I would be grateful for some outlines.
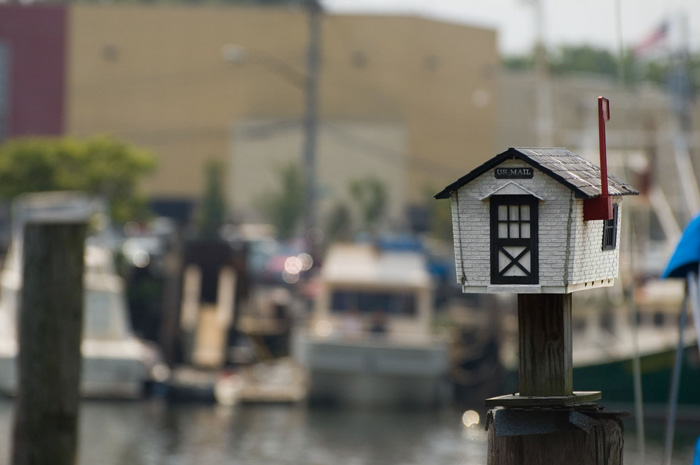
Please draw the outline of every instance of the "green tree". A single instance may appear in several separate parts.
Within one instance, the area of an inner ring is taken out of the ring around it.
[[[600,74],[615,77],[618,75],[617,59],[612,53],[607,50],[584,45],[585,46],[570,46],[566,45],[559,48],[550,58],[550,68],[553,74],[590,73]]]
[[[516,56],[509,56],[503,57],[501,61],[504,68],[508,70],[515,71],[526,70],[534,68],[534,58],[530,55],[518,55]]]
[[[333,207],[329,213],[326,223],[325,234],[328,242],[339,240],[347,240],[351,237],[352,229],[352,216],[350,208],[344,203],[338,202]]]
[[[350,183],[349,188],[350,193],[353,199],[359,208],[363,227],[366,231],[375,232],[381,220],[385,214],[388,202],[388,196],[386,188],[380,179],[373,177],[367,177],[367,178],[355,180]]]
[[[267,192],[258,199],[258,208],[263,215],[276,229],[278,238],[285,239],[293,238],[296,234],[305,209],[305,184],[302,171],[297,163],[291,163],[279,166],[276,169],[279,180],[279,190]]]
[[[123,222],[145,213],[145,200],[138,190],[138,185],[142,178],[155,168],[155,158],[148,152],[107,136],[101,136],[88,139],[66,138],[25,138],[11,140],[0,146],[0,198],[9,199],[26,192],[69,190],[82,191],[101,196],[109,203],[113,218],[117,221]]]
[[[552,75],[564,75],[580,73],[587,73],[607,76],[613,79],[619,79],[619,56],[607,50],[586,45],[573,46],[566,45],[549,52],[547,59]],[[632,51],[628,50],[623,56],[622,70],[626,84],[630,85],[642,81],[649,81],[665,87],[670,66],[670,60],[666,58],[658,58],[651,60],[639,60]],[[514,71],[534,68],[534,53],[524,55],[504,57],[502,61],[505,68]],[[700,72],[700,57],[694,56],[689,58],[689,75],[694,79],[693,86],[697,89]]]
[[[206,185],[200,213],[199,228],[200,237],[204,239],[212,239],[218,237],[218,233],[225,220],[226,206],[222,190],[222,183],[223,163],[211,160],[207,163],[205,168],[206,172]]]

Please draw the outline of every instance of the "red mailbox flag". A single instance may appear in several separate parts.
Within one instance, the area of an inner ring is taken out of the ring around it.
[[[613,218],[612,198],[609,196],[608,187],[606,141],[605,122],[610,119],[609,99],[599,96],[598,101],[599,146],[600,154],[601,190],[601,196],[596,198],[588,199],[584,200],[584,220],[609,220]]]

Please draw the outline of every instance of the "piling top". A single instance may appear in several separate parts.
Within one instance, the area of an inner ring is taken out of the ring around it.
[[[86,223],[92,215],[103,208],[93,197],[83,192],[71,191],[58,191],[54,192],[29,193],[18,196],[13,203],[13,223],[20,228],[26,223]]]
[[[588,433],[602,420],[613,418],[617,419],[627,416],[628,412],[620,411],[605,411],[594,405],[555,410],[521,410],[502,408],[495,408],[488,412],[486,423],[486,429],[494,428],[496,437],[521,436],[527,436],[556,433],[574,430],[581,430]]]
[[[28,224],[82,224],[91,223],[91,227],[97,230],[104,230],[109,222],[106,202],[99,198],[84,192],[74,191],[52,191],[48,192],[27,193],[17,196],[12,203],[12,232],[11,243],[5,267],[17,270],[21,269],[24,227]]]
[[[530,409],[541,408],[560,408],[577,407],[589,405],[595,405],[595,401],[599,400],[603,397],[601,391],[575,391],[572,395],[564,396],[522,396],[518,394],[505,395],[491,398],[485,400],[485,406],[490,408],[497,407],[520,408]]]

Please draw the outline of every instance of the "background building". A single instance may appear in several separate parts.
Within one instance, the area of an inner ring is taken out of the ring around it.
[[[165,210],[196,205],[204,189],[205,165],[210,159],[224,162],[227,203],[245,217],[253,216],[256,196],[274,185],[273,164],[286,160],[301,160],[305,64],[308,36],[306,11],[298,8],[277,8],[95,5],[4,7],[0,9],[1,70],[7,78],[0,110],[7,119],[4,132],[10,136],[42,134],[68,134],[82,137],[106,132],[152,150],[159,160],[157,172],[145,186],[155,205]],[[347,190],[344,185],[354,177],[377,176],[388,186],[391,222],[401,224],[407,207],[428,202],[428,196],[458,173],[486,160],[494,153],[496,76],[499,69],[495,31],[413,17],[326,15],[322,16],[318,166],[322,212]]]

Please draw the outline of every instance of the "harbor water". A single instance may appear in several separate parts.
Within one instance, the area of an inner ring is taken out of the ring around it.
[[[482,424],[465,428],[462,419],[462,412],[455,409],[429,410],[363,410],[311,408],[305,405],[243,405],[228,407],[205,404],[169,404],[157,399],[135,402],[109,402],[87,401],[81,405],[79,465],[216,465],[223,464],[256,465],[264,463],[275,465],[427,465],[486,465],[487,437]],[[673,464],[688,464],[692,462],[693,443],[700,427],[696,425],[678,425]],[[0,407],[0,465],[9,464],[13,409],[11,400],[1,399]],[[646,450],[646,463],[662,463],[663,451],[662,436],[662,429],[650,427]],[[625,443],[625,464],[640,464],[634,433],[628,430]]]

